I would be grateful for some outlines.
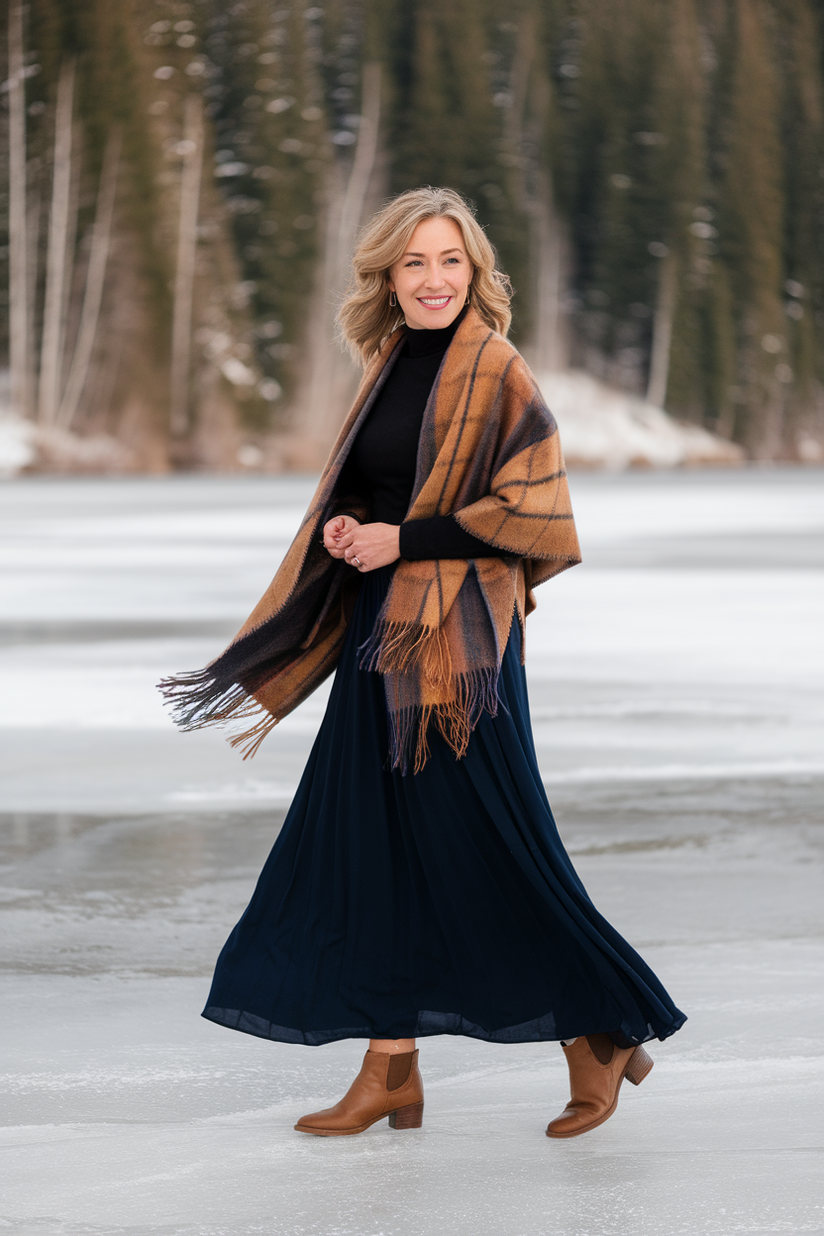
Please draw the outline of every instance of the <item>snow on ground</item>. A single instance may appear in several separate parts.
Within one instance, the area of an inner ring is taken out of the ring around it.
[[[27,479],[0,486],[0,770],[3,799],[0,808],[0,1230],[19,1236],[252,1236],[523,1236],[687,1236],[824,1232],[820,1192],[824,1061],[821,915],[824,680],[824,474],[821,470],[752,469],[573,475],[571,483],[585,563],[542,587],[528,627],[528,662],[537,750],[564,838],[595,901],[660,973],[691,1020],[677,1037],[653,1049],[657,1068],[602,1129],[569,1143],[548,1142],[542,1128],[566,1100],[561,1052],[549,1045],[506,1047],[440,1037],[422,1045],[427,1104],[423,1130],[396,1134],[383,1123],[358,1139],[314,1140],[291,1131],[297,1115],[340,1097],[363,1047],[349,1042],[311,1051],[237,1036],[198,1019],[214,957],[248,898],[323,713],[319,691],[244,764],[217,733],[181,735],[170,726],[152,685],[162,673],[201,665],[224,646],[268,582],[313,488],[305,478]]]
[[[574,464],[618,470],[632,466],[671,467],[684,464],[735,464],[744,458],[739,447],[708,432],[699,426],[680,423],[659,408],[636,396],[608,386],[584,371],[567,370],[538,374],[538,383],[559,424],[567,461]]]
[[[610,387],[584,371],[571,370],[538,374],[538,382],[560,425],[567,461],[589,467],[619,470],[632,466],[671,467],[686,464],[734,464],[742,461],[743,453],[739,447],[713,435],[698,426],[679,423],[663,410],[633,395]],[[14,476],[36,463],[49,472],[129,472],[132,462],[128,451],[107,435],[85,438],[58,430],[44,431],[31,423],[17,418],[0,405],[0,478]]]
[[[20,418],[3,415],[0,408],[0,478],[5,479],[16,475],[35,461],[36,453],[33,444],[33,427],[30,423]]]

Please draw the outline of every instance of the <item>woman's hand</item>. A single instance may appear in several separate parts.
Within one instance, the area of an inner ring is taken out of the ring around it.
[[[340,543],[342,537],[361,526],[357,520],[351,516],[346,515],[336,517],[326,523],[323,530],[323,542],[324,546],[333,558],[339,559],[344,557],[344,549]]]
[[[390,564],[400,558],[399,543],[399,526],[382,523],[359,525],[354,521],[350,521],[354,526],[340,535],[336,543],[347,563],[362,572],[368,572]]]

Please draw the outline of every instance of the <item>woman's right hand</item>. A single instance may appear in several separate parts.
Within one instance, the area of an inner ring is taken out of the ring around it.
[[[343,515],[334,518],[326,523],[323,530],[323,542],[324,546],[333,558],[340,559],[344,557],[345,550],[339,547],[340,540],[349,532],[360,526],[358,520],[349,515]]]

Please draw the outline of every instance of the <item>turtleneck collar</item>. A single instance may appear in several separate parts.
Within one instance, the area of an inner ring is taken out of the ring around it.
[[[414,358],[445,352],[467,312],[468,306],[464,306],[460,312],[449,326],[437,329],[417,329],[405,326],[406,335],[405,344],[402,354]]]

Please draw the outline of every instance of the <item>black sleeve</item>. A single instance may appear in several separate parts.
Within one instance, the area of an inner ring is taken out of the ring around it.
[[[407,560],[472,558],[501,556],[501,552],[486,542],[465,531],[451,515],[406,521],[400,525],[399,542],[401,557]]]

